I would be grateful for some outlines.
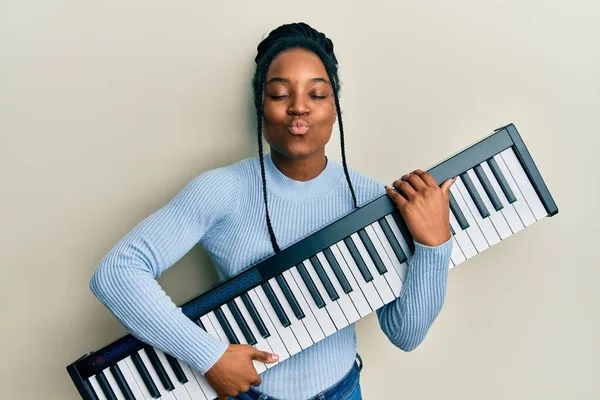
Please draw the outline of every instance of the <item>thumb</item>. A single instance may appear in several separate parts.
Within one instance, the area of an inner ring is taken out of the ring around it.
[[[441,187],[442,190],[446,193],[447,193],[450,191],[450,187],[454,184],[457,178],[458,177],[454,177],[454,178],[449,179],[444,182],[443,183]]]
[[[259,350],[257,348],[254,353],[252,357],[255,360],[260,361],[264,363],[273,363],[278,361],[279,360],[279,356],[277,354]]]

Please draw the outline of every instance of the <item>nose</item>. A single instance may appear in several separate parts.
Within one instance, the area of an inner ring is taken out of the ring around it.
[[[291,97],[288,109],[288,115],[305,115],[309,113],[309,108],[302,96],[296,95]]]

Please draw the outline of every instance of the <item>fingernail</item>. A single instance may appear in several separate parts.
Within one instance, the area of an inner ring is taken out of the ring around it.
[[[277,361],[279,359],[279,355],[274,353],[272,353],[272,359]]]

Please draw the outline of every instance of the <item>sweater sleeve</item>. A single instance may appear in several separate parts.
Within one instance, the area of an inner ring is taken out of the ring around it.
[[[399,297],[394,301],[377,310],[377,314],[381,329],[394,345],[405,351],[412,351],[423,341],[429,329],[442,308],[445,297],[450,258],[453,242],[452,238],[446,242],[436,247],[425,246],[415,241],[415,252],[409,263],[408,272]]]
[[[187,317],[166,294],[155,279],[180,259],[205,235],[218,228],[220,223],[236,209],[236,198],[237,179],[233,172],[224,168],[218,168],[199,175],[186,185],[172,200],[141,222],[118,242],[101,261],[94,272],[90,282],[90,288],[95,295],[135,337],[185,362],[203,374],[211,368],[224,353],[228,345],[205,332]]]

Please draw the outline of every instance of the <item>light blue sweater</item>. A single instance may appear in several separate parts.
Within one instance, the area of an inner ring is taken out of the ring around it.
[[[134,336],[186,362],[203,373],[210,369],[227,348],[227,344],[209,335],[187,318],[163,291],[155,279],[197,244],[201,245],[209,254],[222,280],[274,253],[266,226],[258,156],[202,173],[191,181],[167,204],[145,219],[118,242],[99,264],[93,275],[90,285],[92,291],[114,314]],[[283,248],[353,210],[352,198],[341,165],[331,160],[319,176],[307,182],[294,181],[280,172],[267,154],[265,160],[270,215],[279,246]],[[376,311],[380,327],[394,345],[405,351],[411,351],[421,343],[443,305],[452,244],[451,240],[439,246],[429,247],[417,243],[400,298]],[[333,385],[347,373],[356,357],[356,339],[354,326],[350,325],[263,373],[260,390],[276,398],[291,399],[306,399]],[[383,184],[349,168],[359,206],[385,193]],[[198,286],[207,286],[199,281]]]

